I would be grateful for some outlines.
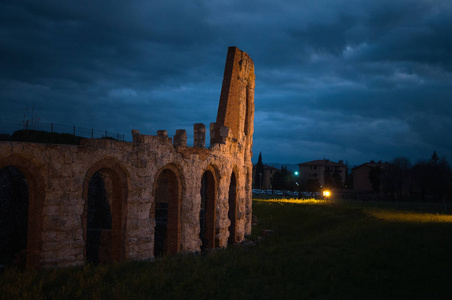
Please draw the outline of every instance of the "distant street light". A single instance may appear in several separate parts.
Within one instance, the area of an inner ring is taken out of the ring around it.
[[[295,179],[296,181],[296,188],[295,188],[298,193],[299,191],[299,184],[297,179],[299,178]],[[295,170],[294,175],[298,177],[299,173],[300,172],[296,171]]]
[[[331,196],[331,192],[327,190],[323,191],[323,196],[326,197],[330,197]]]

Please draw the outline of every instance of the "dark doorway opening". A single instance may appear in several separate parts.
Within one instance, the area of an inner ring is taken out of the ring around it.
[[[216,188],[215,177],[211,171],[207,170],[204,174],[201,181],[201,188],[200,192],[201,196],[200,221],[200,238],[202,242],[201,250],[208,248],[215,248],[215,217],[216,195]]]
[[[21,171],[14,167],[10,166],[0,169],[0,258],[0,265],[14,265],[23,269],[26,264],[27,244],[28,222],[29,189],[26,178]]]
[[[108,200],[108,193],[107,195],[108,183],[105,179],[108,180],[106,172],[98,171],[90,179],[88,190],[87,226],[86,255],[86,261],[94,264],[110,262],[112,259],[111,251],[112,241],[112,222],[111,205]]]
[[[180,233],[179,224],[179,190],[177,177],[175,173],[168,169],[162,171],[157,180],[157,184],[155,192],[155,217],[154,248],[154,256],[162,256],[166,254],[173,254],[178,252],[179,248],[179,237]]]
[[[163,256],[167,251],[167,242],[168,220],[168,202],[156,202],[155,217],[156,226],[155,229],[155,235],[154,256]]]

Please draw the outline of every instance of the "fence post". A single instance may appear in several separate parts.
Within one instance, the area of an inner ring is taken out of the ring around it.
[[[107,136],[107,131],[105,131],[105,138],[107,138],[108,134]]]
[[[117,139],[119,142],[119,133],[117,133]]]
[[[51,143],[53,143],[53,123],[51,123]]]
[[[93,138],[93,128],[91,131],[91,138]]]

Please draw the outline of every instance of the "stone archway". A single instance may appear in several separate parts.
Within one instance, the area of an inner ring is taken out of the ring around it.
[[[237,180],[234,170],[231,175],[231,178],[229,188],[229,193],[228,202],[229,206],[228,213],[228,218],[230,221],[230,225],[228,229],[229,233],[228,244],[230,245],[236,243],[237,221]]]
[[[213,167],[209,166],[205,171],[202,177],[201,182],[201,187],[200,191],[201,197],[200,220],[200,238],[202,242],[201,250],[208,248],[214,248],[219,243],[215,241],[216,206],[217,192],[217,186],[216,173]]]
[[[112,159],[105,159],[98,162],[89,169],[85,177],[84,185],[83,198],[85,201],[85,209],[82,217],[85,243],[85,258],[87,262],[98,263],[103,263],[125,259],[124,247],[126,224],[127,208],[128,186],[128,175],[122,166],[116,161]]]
[[[180,250],[181,230],[181,222],[180,218],[181,206],[181,184],[179,172],[175,166],[167,165],[157,173],[153,188],[154,194],[154,199],[153,208],[151,211],[151,218],[155,218],[154,243],[154,256],[162,256],[168,254],[175,254]]]
[[[41,262],[42,237],[43,221],[42,213],[45,196],[45,183],[41,172],[41,168],[28,159],[15,154],[5,158],[0,158],[0,169],[15,172],[20,185],[27,188],[27,193],[22,196],[22,200],[27,203],[21,203],[27,206],[25,208],[27,216],[23,216],[24,211],[17,216],[23,220],[19,223],[25,223],[26,227],[21,230],[19,239],[26,240],[19,243],[26,244],[24,257],[26,267],[39,267]],[[23,236],[25,233],[26,237]]]

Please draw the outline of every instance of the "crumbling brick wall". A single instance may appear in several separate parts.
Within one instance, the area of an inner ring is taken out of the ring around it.
[[[27,181],[29,193],[28,212],[27,266],[71,266],[85,264],[87,257],[87,234],[91,230],[87,224],[89,184],[94,174],[102,175],[111,216],[111,228],[102,230],[103,247],[109,246],[106,252],[110,260],[136,260],[153,258],[157,249],[165,253],[173,253],[181,251],[199,251],[203,248],[226,247],[229,243],[242,241],[246,235],[251,233],[251,204],[252,144],[254,109],[254,64],[246,53],[235,47],[229,47],[217,119],[215,123],[210,124],[210,148],[205,148],[206,127],[199,123],[194,125],[194,147],[187,147],[187,135],[185,130],[177,130],[173,138],[168,137],[167,132],[162,130],[155,135],[141,135],[138,130],[132,130],[133,142],[90,139],[83,140],[80,145],[64,145],[10,142],[0,142],[0,168],[12,166],[22,172]]]

